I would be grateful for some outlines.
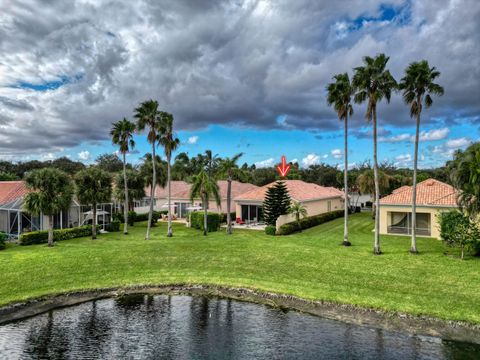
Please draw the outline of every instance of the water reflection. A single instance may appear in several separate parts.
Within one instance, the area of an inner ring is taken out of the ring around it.
[[[480,346],[411,336],[337,322],[294,312],[285,312],[259,305],[220,299],[211,299],[204,297],[133,295],[117,298],[94,301],[73,307],[55,310],[20,322],[0,326],[0,358],[45,359],[88,358],[175,359],[316,359],[320,358],[367,359],[480,359]]]

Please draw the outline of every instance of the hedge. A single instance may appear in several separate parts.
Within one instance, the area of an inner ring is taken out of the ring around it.
[[[219,229],[223,219],[223,214],[209,212],[207,215],[207,222],[208,232],[216,231]],[[191,222],[191,227],[197,229],[204,230],[204,212],[190,212]]]
[[[6,245],[5,244],[7,238],[7,234],[3,232],[0,232],[0,250],[1,250],[5,249]]]
[[[272,236],[276,235],[276,227],[272,225],[269,225],[265,227],[265,233],[266,235],[270,235]]]
[[[60,241],[83,237],[92,235],[92,228],[89,224],[84,226],[79,227],[64,229],[57,229],[53,231],[53,237],[54,241]],[[29,245],[39,244],[48,242],[48,230],[41,231],[37,231],[24,233],[20,235],[19,243],[24,246]],[[97,225],[97,229],[101,229],[101,225]]]
[[[231,221],[234,222],[235,222],[236,218],[236,212],[231,212],[230,215],[231,217]],[[227,223],[227,213],[224,213],[223,216],[222,222],[225,223]]]
[[[112,220],[110,223],[105,225],[105,230],[109,232],[116,232],[120,231],[120,225],[121,225],[120,221],[116,220]]]
[[[300,227],[296,221],[284,224],[277,230],[276,235],[286,235],[291,234],[298,231],[316,226],[321,224],[344,216],[344,210],[336,210],[338,211],[333,211],[316,215],[314,216],[306,217],[300,220]]]

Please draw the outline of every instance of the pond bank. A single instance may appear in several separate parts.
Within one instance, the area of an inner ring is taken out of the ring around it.
[[[225,298],[262,304],[286,310],[294,310],[348,323],[419,335],[438,337],[447,340],[461,341],[480,344],[480,326],[458,321],[449,321],[428,317],[413,316],[406,314],[385,312],[380,310],[364,308],[352,305],[318,301],[312,301],[292,296],[258,291],[242,288],[232,288],[207,285],[191,285],[179,284],[173,285],[100,289],[81,292],[75,292],[44,297],[34,300],[10,305],[0,308],[0,324],[30,317],[58,308],[74,305],[98,299],[120,296],[130,294],[151,294],[209,296]]]

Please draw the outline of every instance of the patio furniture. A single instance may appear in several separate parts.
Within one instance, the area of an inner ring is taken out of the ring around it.
[[[245,221],[244,221],[239,217],[236,218],[236,223],[240,225],[244,225],[245,223]]]

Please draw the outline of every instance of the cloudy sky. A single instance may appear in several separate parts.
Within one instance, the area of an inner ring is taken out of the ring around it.
[[[442,165],[454,151],[480,139],[480,2],[476,0],[375,1],[261,0],[164,0],[110,1],[94,0],[0,0],[0,157],[13,160],[48,159],[64,156],[87,162],[93,161],[98,154],[115,151],[108,138],[111,123],[124,117],[131,118],[134,107],[140,102],[151,98],[158,99],[162,109],[174,114],[176,130],[182,142],[181,150],[193,155],[208,149],[225,157],[243,151],[245,161],[265,166],[278,162],[283,154],[305,166],[321,162],[336,164],[342,163],[342,127],[325,100],[325,87],[333,75],[361,65],[362,57],[383,52],[390,56],[389,69],[398,80],[411,61],[426,59],[442,72],[438,82],[445,87],[445,96],[434,99],[433,107],[424,112],[420,148],[420,167]],[[413,125],[408,110],[397,94],[390,104],[379,104],[380,159],[387,159],[401,166],[411,166]],[[372,158],[371,128],[364,118],[365,106],[357,105],[351,123],[350,161],[358,163]],[[137,136],[137,149],[129,158],[133,163],[149,149],[142,136]]]

